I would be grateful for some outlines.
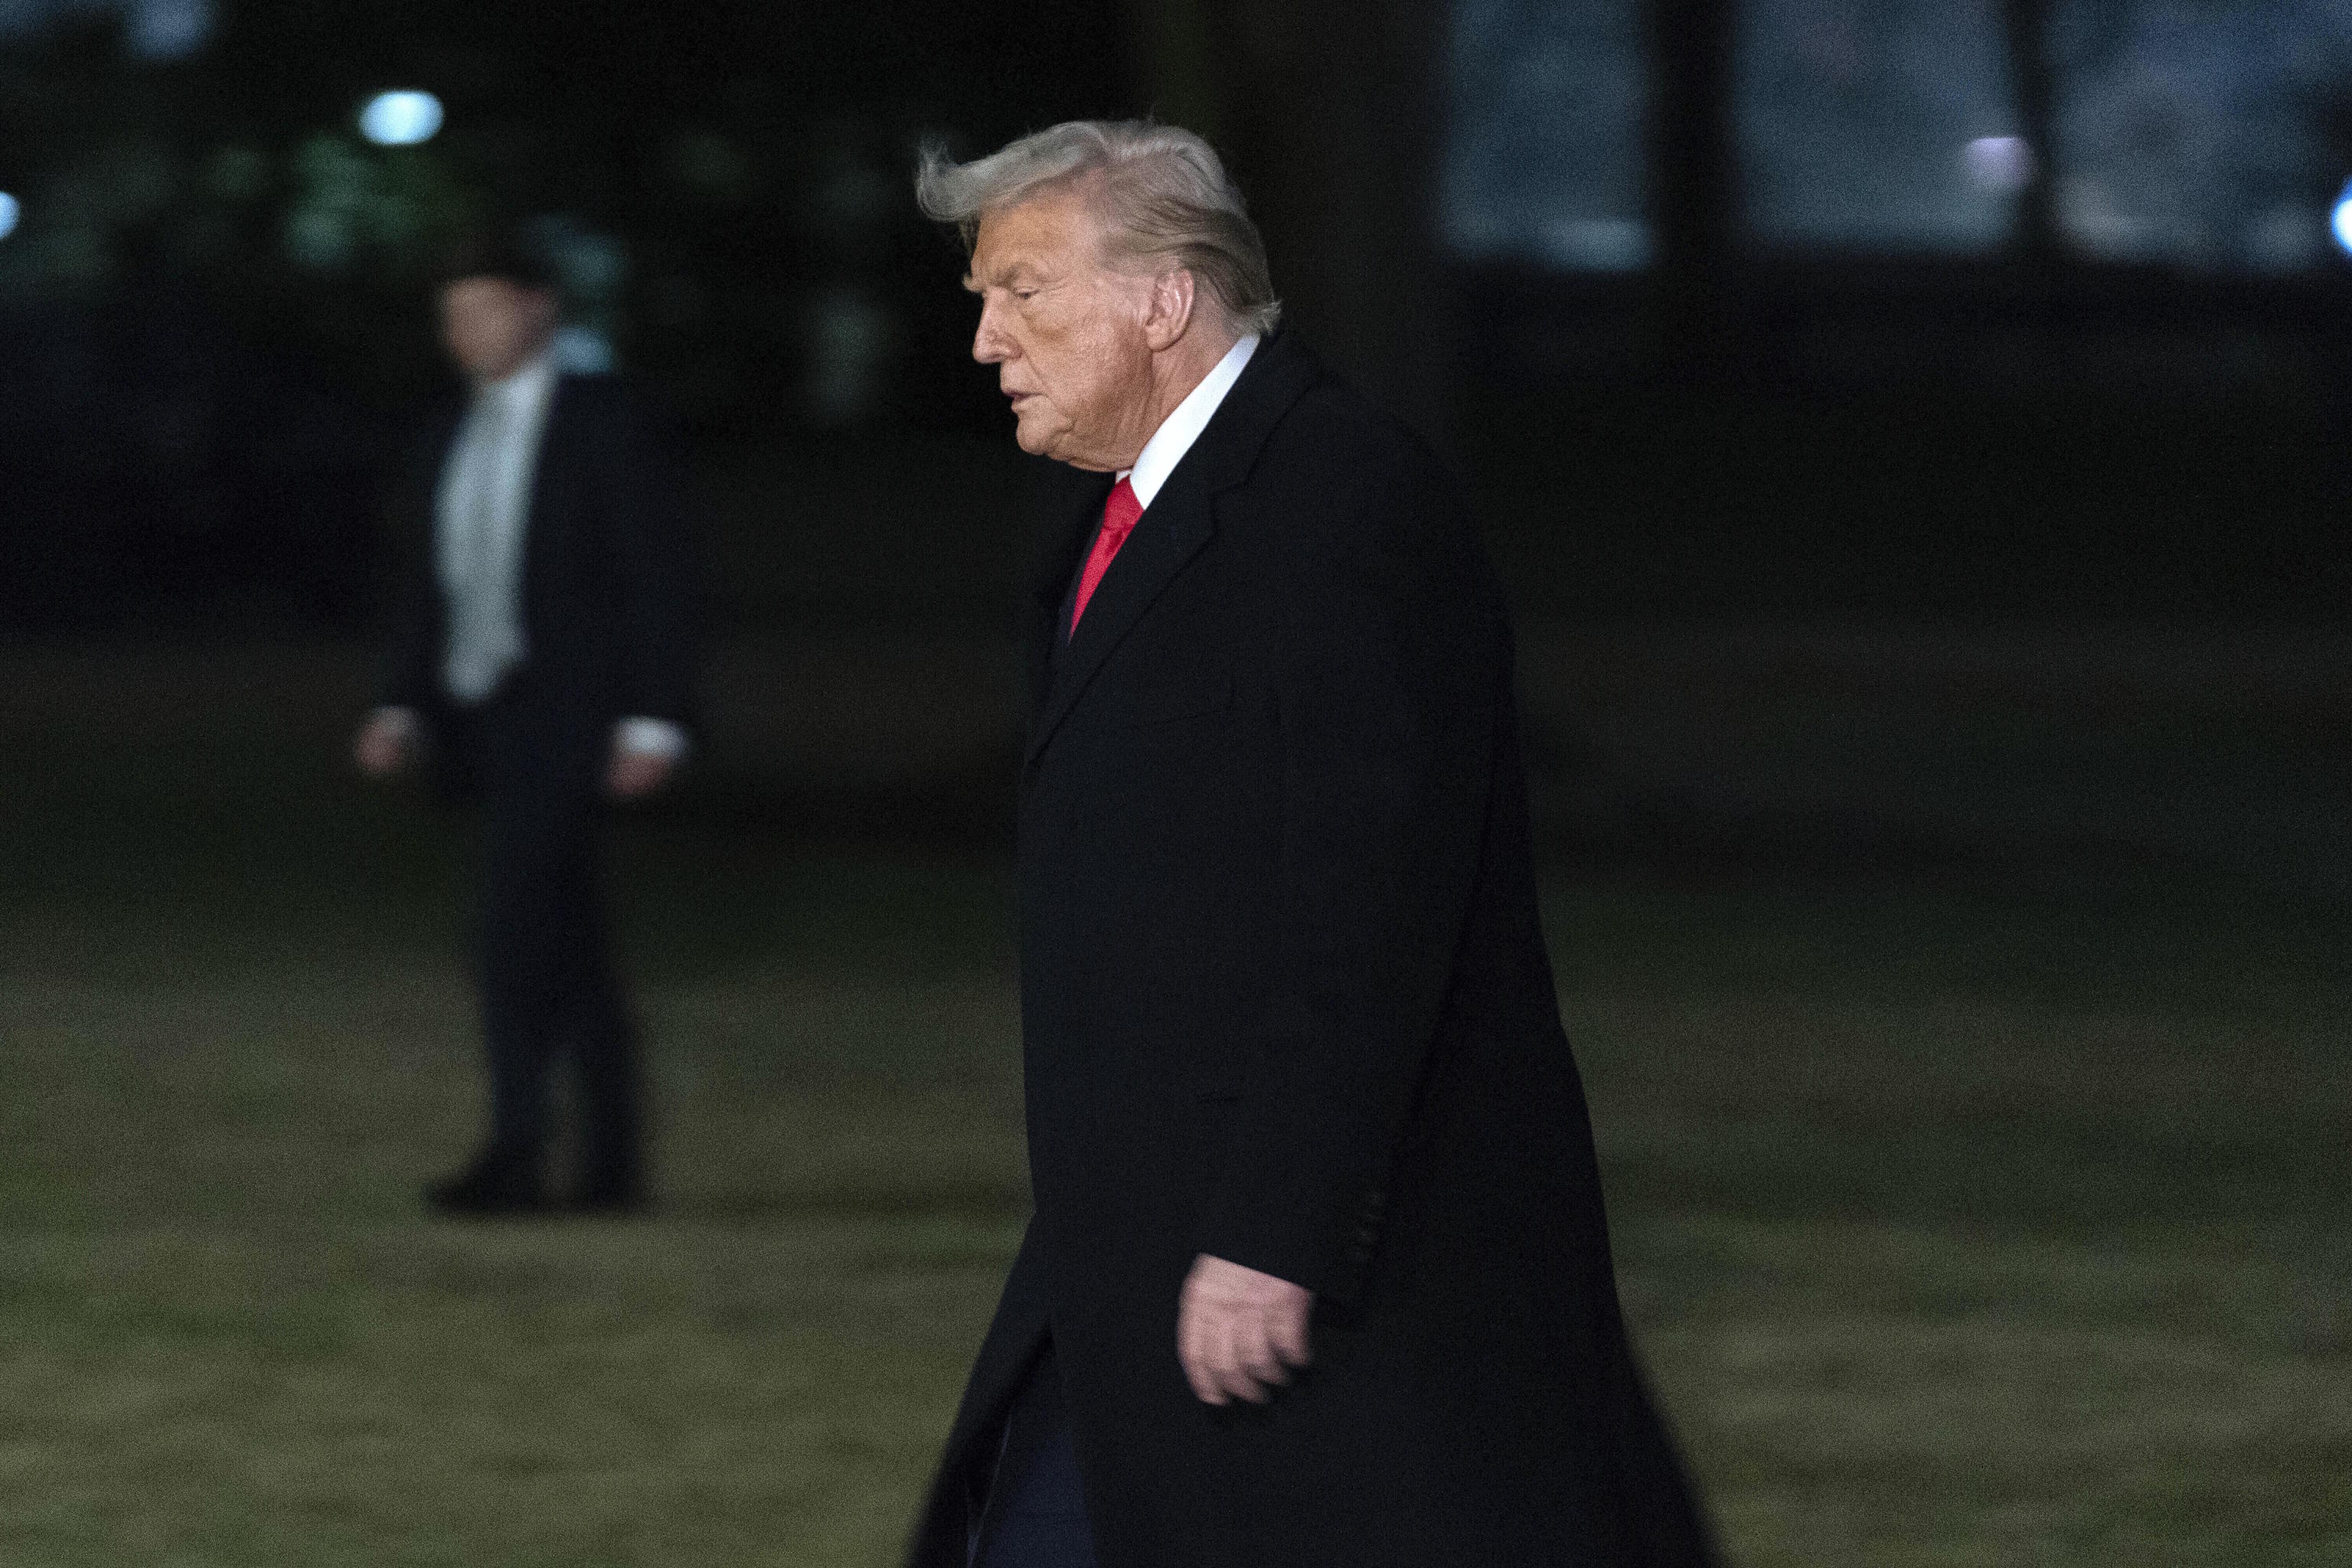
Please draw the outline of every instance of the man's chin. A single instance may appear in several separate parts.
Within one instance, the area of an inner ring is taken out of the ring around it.
[[[1043,427],[1041,423],[1016,415],[1016,443],[1024,452],[1030,455],[1057,458],[1061,457],[1061,431]]]

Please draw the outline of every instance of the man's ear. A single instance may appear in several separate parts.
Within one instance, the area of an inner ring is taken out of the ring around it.
[[[1188,329],[1195,298],[1193,275],[1187,269],[1179,268],[1161,273],[1152,279],[1144,326],[1147,342],[1152,352],[1162,352],[1181,341]]]

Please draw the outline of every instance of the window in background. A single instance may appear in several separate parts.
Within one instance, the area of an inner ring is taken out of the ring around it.
[[[215,22],[212,0],[138,0],[125,8],[125,40],[133,53],[152,59],[176,59],[197,52],[210,37]]]
[[[1738,7],[1735,110],[1742,230],[1750,242],[1766,248],[1965,254],[1996,248],[2010,235],[2017,192],[2032,174],[2032,156],[2014,117],[1999,0],[1744,0]]]
[[[120,12],[122,21],[124,44],[133,54],[145,58],[165,60],[181,58],[200,49],[214,30],[215,16],[213,0],[0,0],[0,39],[34,32],[53,21],[68,20],[94,13]]]
[[[2052,0],[2052,58],[2057,81],[2056,194],[2060,227],[2072,246],[2093,258],[2287,273],[2316,266],[2327,254],[2329,209],[2352,166],[2352,4],[2345,0]]]
[[[1450,76],[1452,110],[1439,198],[1441,236],[1456,254],[1474,259],[1529,261],[1570,270],[1619,271],[1640,268],[1649,258],[1643,172],[1646,89],[1641,32],[1641,0],[1458,0],[1454,11]]]

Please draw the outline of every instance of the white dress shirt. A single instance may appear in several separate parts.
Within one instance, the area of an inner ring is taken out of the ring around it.
[[[478,387],[445,465],[437,495],[436,559],[448,614],[443,675],[445,689],[461,705],[484,702],[528,653],[520,601],[522,565],[534,471],[557,374],[551,355],[542,353],[508,377]]]
[[[447,611],[442,683],[453,700],[469,706],[488,700],[529,651],[521,605],[521,584],[534,478],[541,442],[560,372],[554,354],[544,352],[504,379],[479,386],[449,451],[436,495],[435,561]],[[669,721],[640,716],[624,719],[615,728],[614,742],[623,751],[676,759],[688,749],[684,731]],[[415,715],[400,708],[379,710],[397,725],[413,728]]]
[[[1189,452],[1244,371],[1261,341],[1257,334],[1246,334],[1239,339],[1195,388],[1171,412],[1146,443],[1133,468],[1117,476],[1129,481],[1140,508],[1148,509],[1182,458]]]

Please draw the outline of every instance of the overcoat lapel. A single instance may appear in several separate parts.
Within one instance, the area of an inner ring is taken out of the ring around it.
[[[551,384],[534,456],[530,482],[524,496],[522,591],[527,596],[531,584],[541,573],[542,552],[549,547],[548,536],[553,522],[549,499],[555,491],[557,478],[563,470],[559,466],[568,456],[566,449],[574,437],[574,400],[568,395],[572,378],[560,373]]]
[[[1266,439],[1287,409],[1321,373],[1307,352],[1277,336],[1262,345],[1196,442],[1170,476],[1103,576],[1060,659],[1051,661],[1045,694],[1029,739],[1026,762],[1033,766],[1106,661],[1168,586],[1215,534],[1215,497],[1244,481]]]
[[[396,546],[401,551],[406,591],[414,596],[409,613],[411,645],[437,649],[446,635],[446,596],[441,576],[441,497],[444,481],[465,416],[465,405],[453,402],[436,413],[422,441],[413,448],[395,502]]]
[[[1114,482],[1111,476],[1055,466],[1052,481],[1040,487],[1045,546],[1031,582],[1022,628],[1028,700],[1027,712],[1033,723],[1042,714],[1054,674],[1060,614],[1067,589],[1096,528]]]
[[[419,468],[432,504],[437,510],[440,483],[448,464],[455,454],[456,443],[467,418],[467,405],[462,401],[453,401],[435,414],[425,448],[425,460]]]
[[[441,496],[446,473],[466,419],[466,404],[456,401],[436,414],[423,446],[415,449],[406,497],[411,535],[423,541],[423,559],[436,574]],[[436,574],[425,578],[438,592],[439,579]]]
[[[1055,665],[1044,709],[1031,736],[1028,756],[1034,762],[1108,657],[1166,586],[1213,535],[1213,526],[1205,494],[1178,495],[1183,464],[1141,518],[1097,585],[1070,640]]]

